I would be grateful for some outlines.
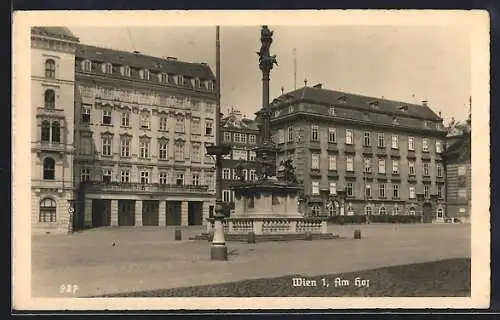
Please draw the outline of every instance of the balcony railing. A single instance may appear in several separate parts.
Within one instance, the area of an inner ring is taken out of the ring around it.
[[[32,149],[43,151],[64,152],[66,149],[64,144],[59,142],[42,141],[32,142]]]
[[[208,193],[208,185],[187,185],[165,184],[160,184],[156,183],[152,184],[132,183],[111,182],[95,181],[87,181],[82,183],[82,187],[84,187],[87,192],[98,192],[121,193],[138,193],[136,194],[147,193],[149,194],[154,193]]]
[[[45,117],[60,118],[64,118],[64,110],[60,109],[55,109],[39,107],[38,109],[37,107],[37,111],[36,115],[40,117]]]

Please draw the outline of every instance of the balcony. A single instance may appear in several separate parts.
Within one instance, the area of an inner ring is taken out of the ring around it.
[[[417,175],[411,174],[408,176],[408,181],[411,182],[415,182],[417,181],[416,176]]]
[[[39,107],[41,108],[37,108],[36,115],[36,117],[49,118],[58,118],[63,119],[65,118],[64,111],[63,109],[54,109]]]
[[[124,193],[143,194],[152,195],[175,194],[187,194],[208,193],[208,185],[190,185],[156,184],[126,183],[116,182],[88,181],[82,184],[86,192],[113,193]]]
[[[49,152],[54,152],[61,153],[65,152],[66,148],[64,144],[63,143],[46,141],[38,141],[32,143],[32,151],[36,151],[38,152],[42,151]]]
[[[363,146],[363,155],[367,156],[371,156],[373,153],[373,148],[370,146]]]

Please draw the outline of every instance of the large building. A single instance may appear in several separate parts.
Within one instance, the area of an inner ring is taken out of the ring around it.
[[[350,215],[422,214],[425,222],[445,219],[445,175],[442,155],[446,133],[441,117],[435,114],[425,102],[421,105],[370,97],[323,89],[320,84],[312,87],[305,87],[281,95],[272,102],[271,128],[274,140],[279,148],[278,161],[286,157],[292,159],[297,170],[298,179],[304,186],[304,192],[308,199],[310,214],[320,214],[321,190],[328,190],[330,194],[338,194],[341,189],[345,195],[345,214]],[[330,206],[329,214],[334,215],[341,212],[334,206]]]
[[[47,228],[56,231],[67,231],[68,227],[168,225],[200,225],[209,215],[215,203],[215,160],[206,154],[206,146],[215,143],[215,76],[207,64],[182,62],[173,57],[163,58],[147,56],[138,52],[125,52],[79,44],[77,39],[67,28],[32,28],[32,85],[33,107],[37,112],[33,132],[33,225],[36,230]],[[73,223],[69,223],[69,207],[76,208]]]
[[[230,205],[230,209],[234,207],[234,192],[231,187],[239,178],[240,173],[243,175],[244,179],[252,181],[257,179],[256,170],[258,165],[256,162],[256,154],[252,149],[256,148],[259,140],[259,130],[255,121],[246,117],[238,110],[232,108],[228,114],[221,119],[221,127],[222,143],[232,146],[232,154],[223,157],[222,164],[222,180],[221,184],[223,201]]]
[[[73,159],[75,151],[74,146],[74,78],[75,52],[79,41],[68,29],[59,27],[34,27],[31,31],[31,91],[32,109],[31,152],[32,158],[31,179],[32,222],[38,231],[49,232],[61,230],[68,231],[69,223],[69,209],[74,196]]]
[[[471,193],[471,120],[469,114],[469,119],[464,123],[452,121],[448,129],[448,133],[446,137],[446,150],[444,155],[446,166],[446,175],[447,189],[446,187],[447,216],[451,218],[458,218],[464,222],[469,221],[470,217],[471,203],[472,194]]]

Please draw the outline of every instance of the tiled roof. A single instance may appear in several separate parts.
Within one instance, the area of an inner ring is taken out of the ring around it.
[[[77,59],[87,59],[95,61],[109,62],[123,66],[126,65],[141,69],[146,68],[150,70],[169,74],[180,75],[207,80],[215,80],[215,76],[210,67],[206,64],[185,62],[172,59],[168,59],[146,55],[140,53],[136,53],[111,49],[87,45],[79,45],[76,54]]]
[[[65,27],[32,27],[32,33],[37,33],[37,34],[49,36],[56,37],[69,40],[78,41],[80,40],[67,28]]]
[[[287,99],[305,101],[321,104],[329,104],[339,106],[339,108],[344,104],[347,108],[351,107],[361,109],[359,113],[363,114],[362,110],[370,111],[370,102],[377,102],[376,110],[384,113],[388,113],[396,115],[401,115],[436,121],[442,119],[427,106],[404,102],[390,100],[337,91],[324,89],[319,87],[304,87],[282,95],[276,100]],[[405,107],[404,112],[400,107]]]

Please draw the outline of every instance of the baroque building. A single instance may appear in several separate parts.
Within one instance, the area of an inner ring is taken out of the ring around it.
[[[152,57],[136,52],[130,53],[80,44],[76,52],[75,67],[76,82],[75,97],[75,145],[76,149],[74,170],[75,184],[78,188],[78,202],[79,224],[85,226],[131,226],[200,225],[213,209],[215,198],[215,184],[214,159],[206,154],[205,146],[215,143],[215,76],[207,64],[183,62],[171,57],[165,58]]]
[[[31,102],[32,106],[31,155],[31,177],[32,225],[35,232],[47,232],[68,231],[70,220],[69,208],[71,207],[74,194],[73,161],[75,152],[74,145],[74,77],[75,53],[79,40],[67,28],[59,27],[32,27],[31,32]]]
[[[286,157],[293,160],[299,182],[303,183],[309,210],[308,214],[319,215],[322,201],[320,194],[324,191],[331,195],[343,196],[344,215],[422,215],[424,223],[445,218],[445,177],[442,153],[444,149],[446,131],[442,123],[442,118],[433,112],[425,101],[420,105],[323,89],[321,84],[312,87],[307,86],[279,96],[272,101],[271,130],[278,150],[278,163]],[[331,216],[342,213],[336,206],[330,206],[328,210]]]
[[[229,205],[231,209],[234,209],[234,192],[231,188],[235,181],[239,180],[241,176],[248,181],[252,181],[257,179],[257,171],[256,154],[253,150],[257,145],[259,137],[259,129],[254,120],[244,117],[240,111],[232,108],[230,112],[221,119],[221,127],[222,143],[232,147],[232,151],[230,155],[223,156],[222,163],[222,179],[221,183],[222,193],[222,201]]]

